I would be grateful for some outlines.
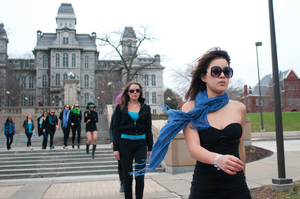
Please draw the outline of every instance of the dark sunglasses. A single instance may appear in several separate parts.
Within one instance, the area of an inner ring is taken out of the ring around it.
[[[88,107],[91,108],[95,108],[92,106]]]
[[[227,78],[231,78],[233,75],[233,69],[229,67],[225,67],[223,70],[221,67],[217,66],[213,66],[211,69],[211,76],[214,77],[219,77],[223,71],[225,77]]]
[[[140,89],[129,89],[130,94],[131,93],[134,93],[134,91],[137,91],[135,92],[140,93]]]
[[[76,107],[80,107],[78,106],[73,106]]]
[[[54,112],[49,112],[52,113],[56,113]]]

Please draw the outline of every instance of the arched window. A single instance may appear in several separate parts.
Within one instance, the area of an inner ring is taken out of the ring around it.
[[[154,91],[152,94],[152,104],[156,104],[156,93]]]
[[[89,95],[90,94],[86,93],[84,95],[84,104],[87,105],[89,101]]]
[[[60,75],[58,72],[55,77],[55,86],[60,86]]]
[[[149,93],[147,92],[145,92],[145,103],[148,104],[149,104]]]
[[[156,86],[156,76],[153,74],[151,77],[152,82],[152,86]]]
[[[26,77],[24,76],[22,76],[21,81],[22,88],[26,88]]]
[[[85,65],[85,69],[88,69],[89,67],[89,57],[87,56],[85,56],[85,63],[84,61]]]
[[[63,75],[63,80],[68,79],[68,75],[66,73],[64,74]]]
[[[34,88],[34,78],[35,77],[31,76],[29,78],[29,88]]]
[[[68,44],[68,37],[63,37],[63,44]]]
[[[69,54],[65,53],[63,55],[63,67],[68,67],[68,55]]]
[[[55,66],[58,67],[60,66],[60,56],[57,52],[55,60]]]
[[[47,104],[47,97],[46,93],[43,93],[42,96],[42,103],[45,107]]]
[[[89,87],[89,77],[90,76],[86,75],[84,77],[84,87]]]
[[[43,58],[43,68],[48,68],[47,65],[47,56],[45,55],[44,54],[42,60]]]
[[[72,54],[72,67],[76,67],[76,55],[74,54]]]
[[[26,105],[25,96],[23,93],[21,96],[21,106],[25,106]]]
[[[145,86],[149,86],[148,75],[147,74],[143,77],[145,78],[144,82]]]
[[[33,106],[33,95],[29,95],[29,103],[28,101],[29,105],[28,103],[29,106]]]
[[[55,96],[55,101],[54,99],[55,103],[55,106],[59,106],[59,97],[57,96]]]
[[[42,87],[48,87],[47,75],[43,75],[42,78]]]

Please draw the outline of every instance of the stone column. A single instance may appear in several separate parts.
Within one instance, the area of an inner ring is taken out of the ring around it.
[[[79,80],[73,79],[65,79],[64,82],[64,100],[65,104],[70,104],[72,107],[74,104],[74,103],[78,102],[77,97],[77,85],[79,84]]]

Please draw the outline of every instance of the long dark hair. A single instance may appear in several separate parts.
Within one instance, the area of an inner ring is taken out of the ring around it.
[[[228,67],[230,64],[230,57],[227,52],[222,50],[218,47],[214,47],[214,48],[209,49],[205,54],[197,59],[197,65],[194,71],[193,70],[191,74],[192,80],[190,86],[185,96],[186,101],[187,100],[194,100],[199,92],[205,90],[206,90],[206,83],[202,81],[201,77],[202,75],[207,73],[207,69],[212,60],[213,60],[217,58],[225,58],[228,63]]]
[[[140,90],[140,94],[138,100],[139,102],[141,99],[143,94],[142,89],[142,88],[141,84],[135,81],[131,81],[127,83],[123,89],[122,94],[118,101],[118,104],[120,104],[122,110],[125,106],[127,102],[128,104],[129,98],[128,94],[127,94],[131,85],[135,84],[139,86]]]
[[[13,123],[12,117],[9,116],[9,117],[7,117],[6,123],[8,123],[9,118],[11,119],[11,123]]]

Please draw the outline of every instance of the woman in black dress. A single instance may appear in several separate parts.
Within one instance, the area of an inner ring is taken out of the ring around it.
[[[89,154],[89,146],[93,140],[92,157],[93,159],[95,156],[95,152],[97,144],[97,128],[96,124],[98,121],[98,113],[95,111],[94,110],[96,107],[93,102],[89,102],[86,108],[88,109],[84,114],[84,121],[86,124],[86,132],[87,138],[86,149],[86,153]]]
[[[45,125],[42,127],[45,128],[45,132],[43,128],[43,130],[45,133],[45,135],[43,141],[43,149],[46,149],[47,145],[48,135],[50,135],[50,149],[54,149],[53,141],[55,132],[57,128],[59,131],[58,119],[56,115],[55,116],[55,111],[54,109],[50,109],[49,113],[50,114],[46,116]]]
[[[76,130],[77,132],[77,148],[80,149],[80,145],[81,131],[81,124],[82,116],[79,104],[77,103],[75,103],[72,110],[70,112],[71,129],[72,131],[72,148],[74,149],[75,138],[76,136]]]

